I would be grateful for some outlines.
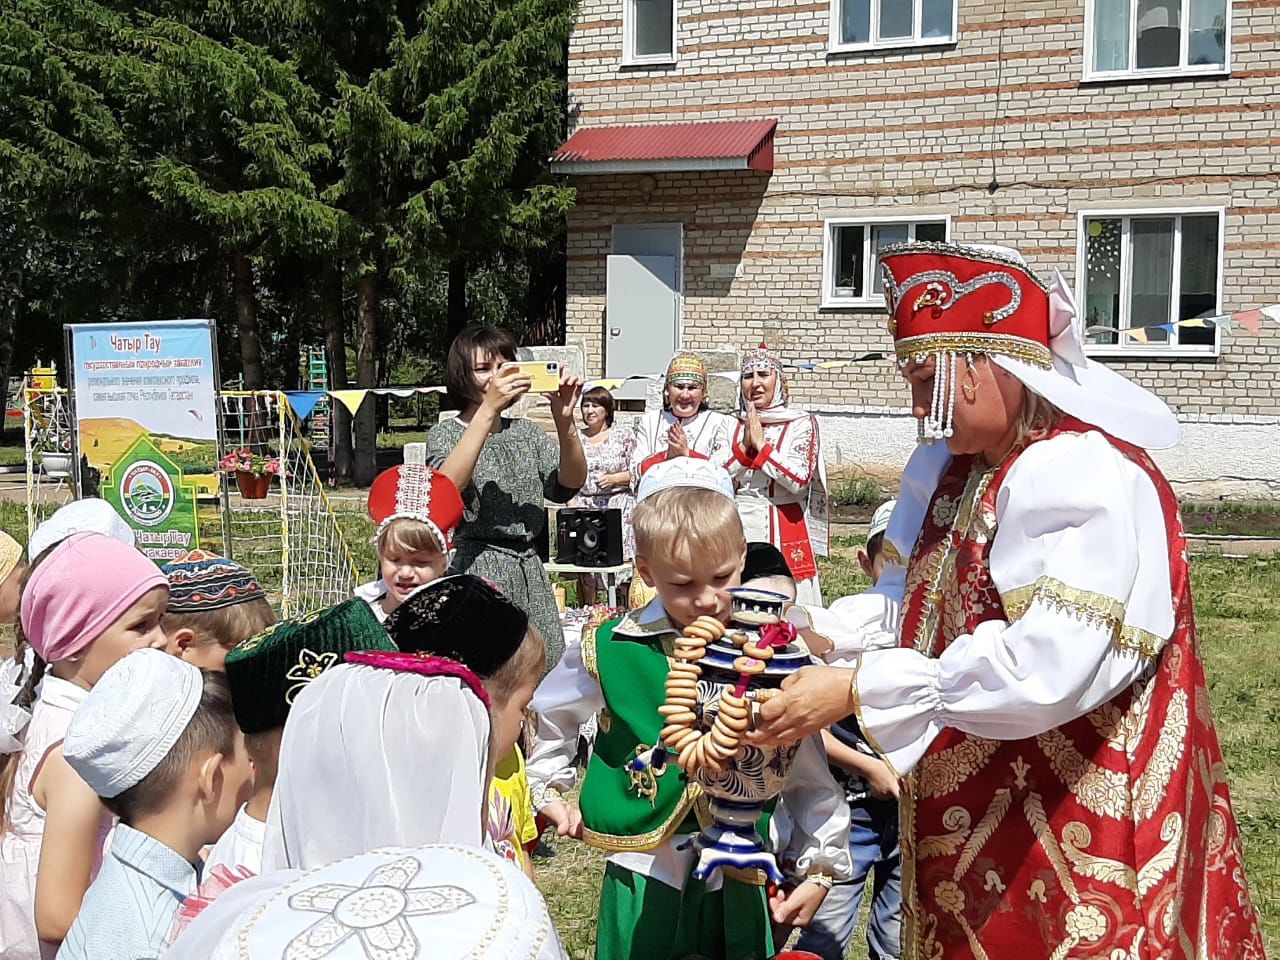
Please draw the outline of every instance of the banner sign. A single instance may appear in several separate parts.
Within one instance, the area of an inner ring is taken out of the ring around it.
[[[76,423],[82,495],[99,495],[111,503],[134,530],[138,549],[161,565],[199,546],[197,496],[217,493],[219,480],[214,332],[210,320],[68,325],[74,388],[72,413]]]

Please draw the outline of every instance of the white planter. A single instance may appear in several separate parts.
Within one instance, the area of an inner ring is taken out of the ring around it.
[[[72,460],[72,454],[68,452],[44,451],[40,455],[42,469],[46,476],[53,477],[67,477],[71,476]]]

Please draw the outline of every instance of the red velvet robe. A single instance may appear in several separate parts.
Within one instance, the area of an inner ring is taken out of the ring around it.
[[[934,960],[1016,960],[1214,958],[1250,960],[1264,956],[1257,919],[1247,891],[1242,854],[1198,649],[1181,518],[1173,491],[1146,452],[1108,437],[1113,446],[1151,477],[1165,511],[1176,627],[1167,643],[1149,635],[1126,635],[1122,617],[1112,623],[1118,642],[1140,645],[1153,656],[1153,670],[1100,708],[1031,739],[995,742],[948,728],[935,740],[909,778],[902,802],[903,956]],[[991,619],[1016,620],[1026,596],[1001,596],[990,578],[988,558],[995,527],[997,493],[1016,455],[994,470],[975,469],[973,457],[956,457],[941,479],[907,569],[901,643],[935,657],[956,637]],[[1106,599],[1076,590],[1052,601],[1080,616],[1100,616]],[[1050,435],[1094,429],[1069,419]]]

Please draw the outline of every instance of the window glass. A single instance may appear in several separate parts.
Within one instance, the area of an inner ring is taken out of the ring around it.
[[[1187,63],[1192,66],[1225,65],[1226,59],[1226,0],[1190,0],[1188,52]]]
[[[912,0],[879,0],[879,39],[887,39],[910,38],[913,33],[913,21],[914,13]]]
[[[921,35],[924,39],[947,38],[951,37],[953,29],[953,0],[922,0],[922,12]]]
[[[855,44],[867,43],[870,39],[870,0],[842,0],[841,7],[840,42],[847,44]]]
[[[1135,219],[1130,224],[1132,251],[1132,281],[1129,326],[1134,327],[1149,327],[1170,322],[1173,273],[1173,247],[1174,219]],[[1147,340],[1151,343],[1162,343],[1168,341],[1168,331],[1163,329],[1148,329]]]
[[[632,0],[634,40],[634,53],[636,57],[647,57],[672,54],[673,16],[673,0]]]
[[[1094,69],[1099,72],[1124,70],[1128,68],[1129,54],[1129,28],[1131,13],[1131,0],[1094,0]]]
[[[839,297],[859,298],[863,296],[864,254],[864,228],[860,226],[840,226],[835,228],[835,246],[836,268],[834,294]]]
[[[946,238],[946,226],[945,222],[939,222],[935,223],[921,223],[916,225],[915,230],[915,240],[925,242],[945,242]]]
[[[1086,337],[1090,342],[1102,344],[1117,344],[1117,334],[1096,331],[1090,328],[1108,327],[1116,330],[1119,326],[1121,270],[1121,242],[1122,224],[1120,219],[1094,219],[1085,221],[1086,277],[1084,304],[1084,320]]]
[[[1177,319],[1181,320],[1215,315],[1218,311],[1217,295],[1218,277],[1218,217],[1210,215],[1189,215],[1181,218],[1180,285]],[[1182,345],[1213,345],[1216,331],[1211,327],[1188,327],[1178,327],[1178,343]]]

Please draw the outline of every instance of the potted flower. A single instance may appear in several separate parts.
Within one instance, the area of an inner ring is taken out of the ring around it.
[[[265,499],[273,479],[281,473],[280,461],[276,458],[256,453],[248,449],[241,449],[227,453],[220,461],[221,470],[235,474],[237,485],[242,498],[249,500]]]
[[[48,477],[69,477],[71,473],[72,461],[71,438],[69,433],[55,434],[51,432],[40,444],[38,448],[42,470]]]

